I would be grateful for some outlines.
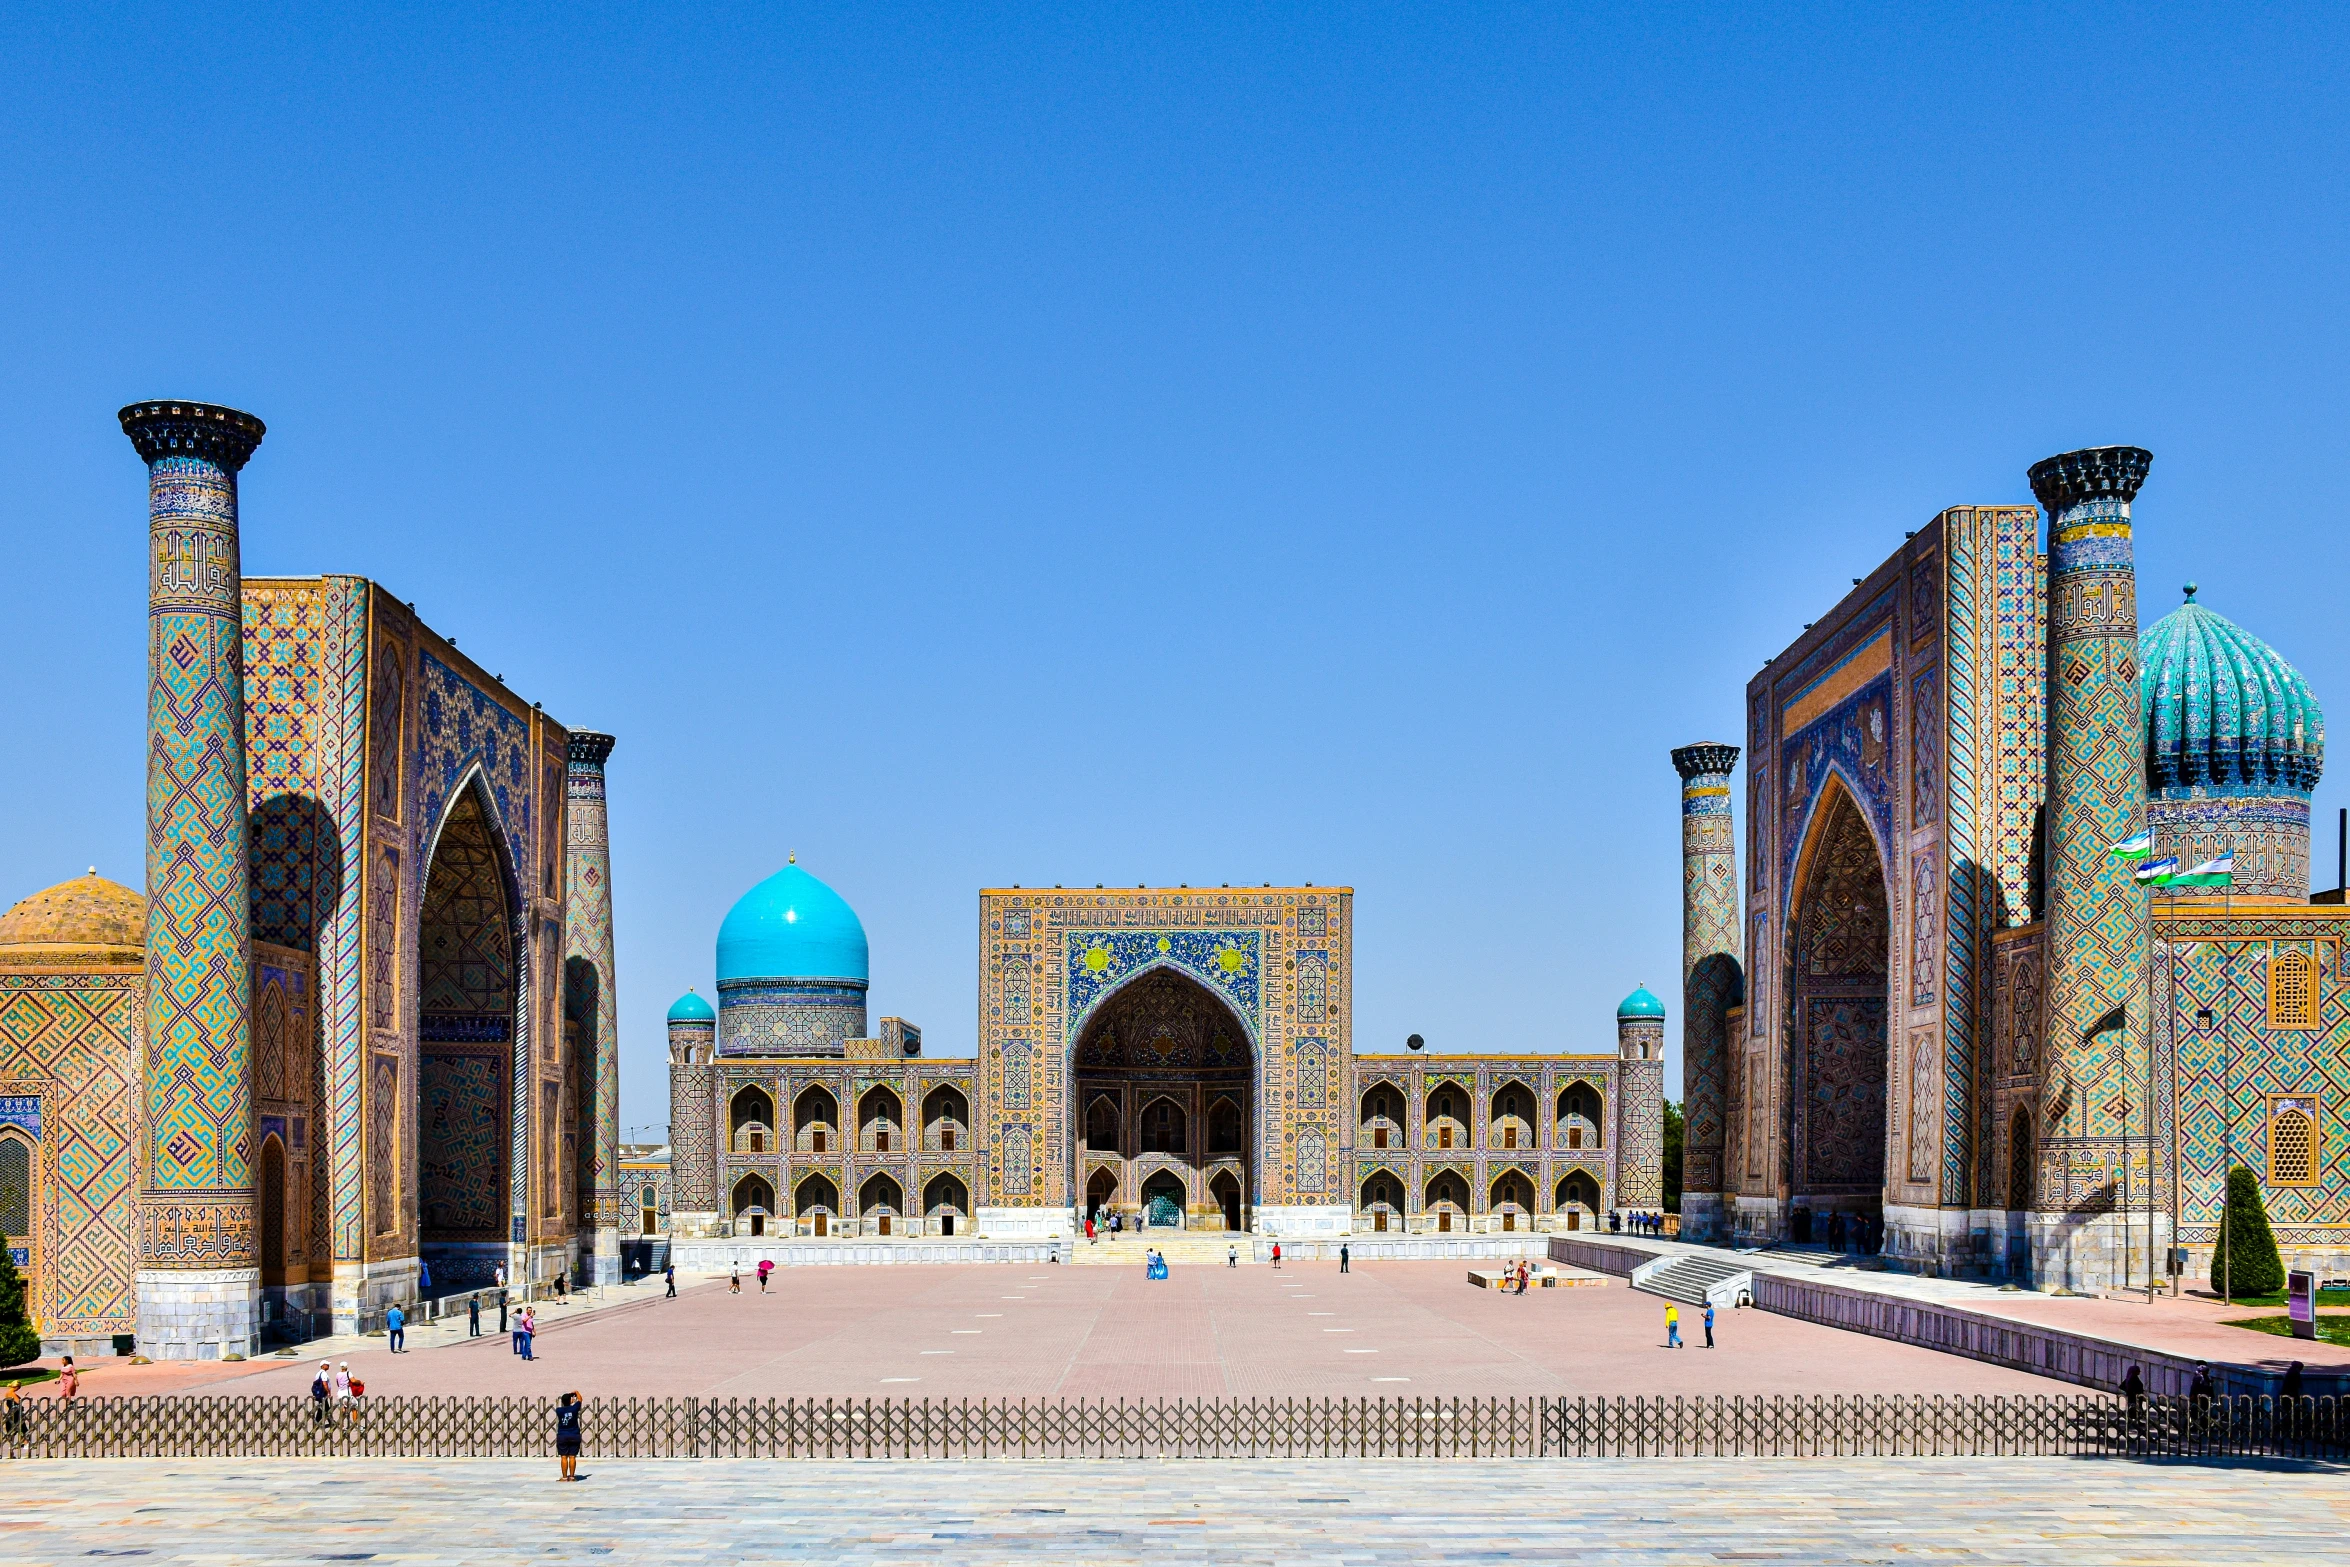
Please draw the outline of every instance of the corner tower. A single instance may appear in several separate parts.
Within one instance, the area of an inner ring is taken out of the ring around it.
[[[1617,1156],[1615,1202],[1622,1207],[1660,1212],[1664,1209],[1662,1091],[1665,1008],[1660,999],[1642,985],[1621,1002],[1617,1014],[1619,1056],[1615,1122]]]
[[[250,920],[238,473],[265,435],[262,421],[239,411],[200,403],[150,402],[124,407],[118,417],[150,476],[145,1113],[144,1182],[137,1208],[137,1344],[152,1359],[192,1359],[254,1353],[258,1347],[260,1282],[251,1155],[254,1139],[250,1014]]]
[[[2147,898],[2134,881],[2134,862],[2110,851],[2145,827],[2146,799],[2131,510],[2152,459],[2143,448],[2116,446],[2071,451],[2033,465],[2028,478],[2048,517],[2048,788],[2046,808],[2047,989],[2043,1090],[2046,1124],[2030,1228],[2035,1271],[2040,1278],[2093,1289],[2118,1281],[2126,1258],[2116,1210],[2134,1109],[2143,1161],[2146,1085],[2129,1083],[2131,1063],[2145,1058]]]
[[[582,1226],[592,1230],[592,1283],[619,1283],[618,1088],[617,1012],[605,764],[616,742],[609,734],[575,731],[569,736],[567,770],[566,967],[565,1018],[579,1030],[574,1046],[585,1053],[589,1079],[576,1113],[582,1119]]]
[[[1699,743],[1674,750],[1670,756],[1682,782],[1684,957],[1682,1051],[1685,1133],[1682,1237],[1712,1241],[1725,1239],[1723,1148],[1728,1086],[1727,1013],[1741,998],[1739,891],[1729,779],[1740,753],[1735,744]]]

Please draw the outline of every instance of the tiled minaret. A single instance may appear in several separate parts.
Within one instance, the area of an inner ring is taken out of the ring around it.
[[[249,878],[237,475],[265,434],[261,421],[236,410],[196,403],[151,402],[121,409],[121,425],[150,469],[145,1103],[146,1152],[137,1216],[137,1346],[152,1359],[192,1359],[253,1354],[258,1347],[260,1293],[252,1170],[254,1111],[251,1071]]]
[[[673,1189],[672,1228],[686,1234],[697,1223],[714,1222],[717,1216],[716,1055],[718,1013],[706,1000],[690,990],[673,1004],[667,1015],[670,1068],[670,1133]]]
[[[2143,448],[2105,447],[2073,451],[2035,464],[2028,477],[2048,517],[2048,791],[2045,815],[2048,980],[2037,1210],[2030,1223],[2035,1272],[2041,1281],[2096,1289],[2120,1282],[2123,1237],[2109,1186],[2121,1177],[2125,1131],[2134,1125],[2143,1140],[2147,1114],[2142,1077],[2133,1091],[2128,1073],[2146,1049],[2147,898],[2134,881],[2134,863],[2109,851],[2144,828],[2146,799],[2131,510],[2152,458]],[[2144,1171],[2135,1179],[2137,1201],[2144,1202]]]
[[[577,730],[570,735],[567,774],[567,959],[588,963],[596,975],[591,1024],[586,1102],[578,1108],[591,1124],[582,1129],[590,1191],[583,1193],[582,1221],[593,1230],[591,1281],[604,1285],[620,1282],[619,1224],[618,1045],[610,855],[606,809],[606,761],[616,742],[611,735]]]
[[[1724,1144],[1731,1045],[1725,1015],[1741,996],[1739,888],[1729,779],[1740,753],[1734,744],[1700,743],[1673,750],[1670,757],[1680,777],[1683,851],[1684,974],[1682,1052],[1685,1137],[1681,1236],[1696,1241],[1726,1240]]]

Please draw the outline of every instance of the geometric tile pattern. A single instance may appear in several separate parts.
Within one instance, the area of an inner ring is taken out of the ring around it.
[[[143,975],[136,969],[77,973],[0,972],[0,1048],[14,1065],[14,1076],[0,1076],[0,1096],[50,1106],[48,1117],[34,1117],[35,1234],[28,1306],[41,1332],[49,1336],[114,1334],[134,1330],[134,1213],[140,1129],[140,1036],[144,1020]]]

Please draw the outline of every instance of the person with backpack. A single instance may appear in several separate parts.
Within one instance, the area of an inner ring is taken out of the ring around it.
[[[577,1480],[576,1466],[583,1440],[583,1422],[584,1406],[579,1392],[575,1390],[563,1393],[556,1411],[556,1445],[560,1466],[560,1482],[573,1482]]]
[[[664,1298],[671,1299],[677,1298],[677,1292],[674,1261],[666,1265],[665,1272],[666,1290]]]
[[[310,1389],[313,1425],[325,1426],[330,1422],[330,1403],[333,1391],[331,1366],[329,1362],[322,1360]]]

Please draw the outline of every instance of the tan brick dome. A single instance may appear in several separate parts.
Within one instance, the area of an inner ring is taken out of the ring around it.
[[[98,875],[94,868],[86,874],[34,894],[0,914],[0,955],[20,961],[82,957],[116,961],[138,961],[145,943],[146,905],[142,894]]]

